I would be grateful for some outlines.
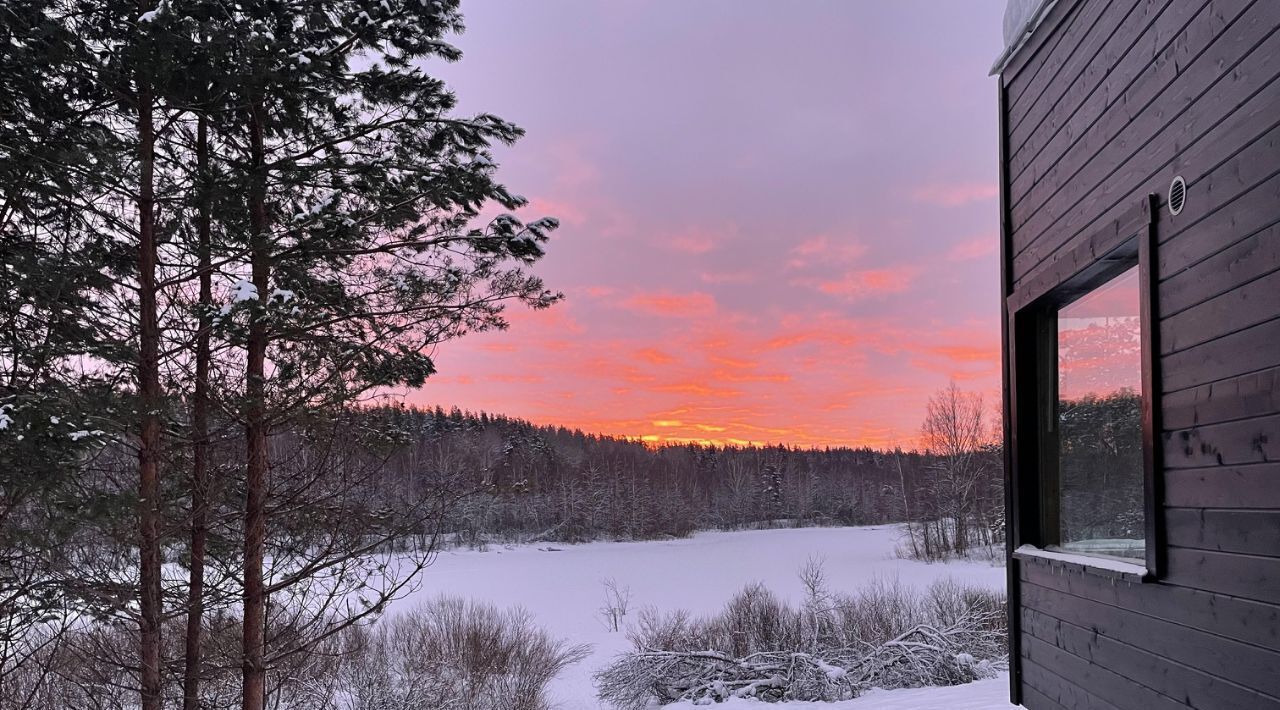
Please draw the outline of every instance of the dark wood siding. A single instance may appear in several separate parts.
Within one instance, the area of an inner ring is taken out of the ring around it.
[[[1161,424],[1160,521],[1166,547],[1159,578],[1137,583],[1015,559],[1011,576],[1015,695],[1028,708],[1280,708],[1280,3],[1273,0],[1061,0],[1001,74],[1002,246],[1005,292],[1014,307],[1056,286],[1125,238],[1136,208],[1152,193],[1160,197],[1155,223]],[[1188,183],[1186,208],[1173,217],[1163,199],[1176,174]],[[1020,336],[1007,332],[1006,358]],[[1013,470],[1011,484],[1036,474]],[[1016,419],[1009,440],[1016,447]]]

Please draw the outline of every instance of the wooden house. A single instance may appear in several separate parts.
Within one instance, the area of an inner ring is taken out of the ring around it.
[[[1280,0],[1012,0],[1006,15],[1006,49],[992,72],[999,75],[1005,438],[1008,505],[1011,693],[1014,701],[1034,710],[1066,708],[1280,708]]]

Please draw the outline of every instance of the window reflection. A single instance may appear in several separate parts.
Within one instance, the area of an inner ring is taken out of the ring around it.
[[[1138,271],[1136,266],[1058,311],[1059,530],[1062,549],[1073,552],[1141,559],[1145,558],[1144,531],[1140,297]]]

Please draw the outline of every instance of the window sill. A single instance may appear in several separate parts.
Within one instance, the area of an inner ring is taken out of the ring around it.
[[[1013,558],[1022,561],[1031,562],[1052,568],[1068,570],[1136,583],[1148,582],[1154,579],[1145,565],[1100,557],[1043,550],[1030,545],[1022,545],[1013,552]]]

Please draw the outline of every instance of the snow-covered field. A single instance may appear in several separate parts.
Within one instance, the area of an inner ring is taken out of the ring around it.
[[[631,610],[650,605],[665,610],[683,608],[700,615],[718,611],[731,596],[748,582],[761,581],[783,599],[799,602],[804,593],[796,572],[812,556],[823,560],[832,590],[855,590],[874,578],[897,578],[904,584],[922,587],[948,575],[971,584],[998,589],[1005,585],[1005,569],[980,562],[928,564],[896,558],[894,551],[900,535],[897,525],[855,528],[824,528],[700,533],[683,540],[573,545],[492,546],[487,552],[460,550],[446,551],[424,572],[421,588],[394,604],[392,611],[410,609],[416,602],[443,594],[527,609],[538,623],[559,638],[593,645],[593,655],[567,670],[553,684],[552,691],[563,710],[594,710],[599,709],[590,675],[629,646],[624,633],[610,631],[597,612],[605,604],[604,580],[611,579],[632,592]],[[879,691],[842,703],[791,703],[769,707],[813,710],[1008,709],[1006,677],[956,687]],[[766,707],[758,703],[742,701],[719,707]]]

